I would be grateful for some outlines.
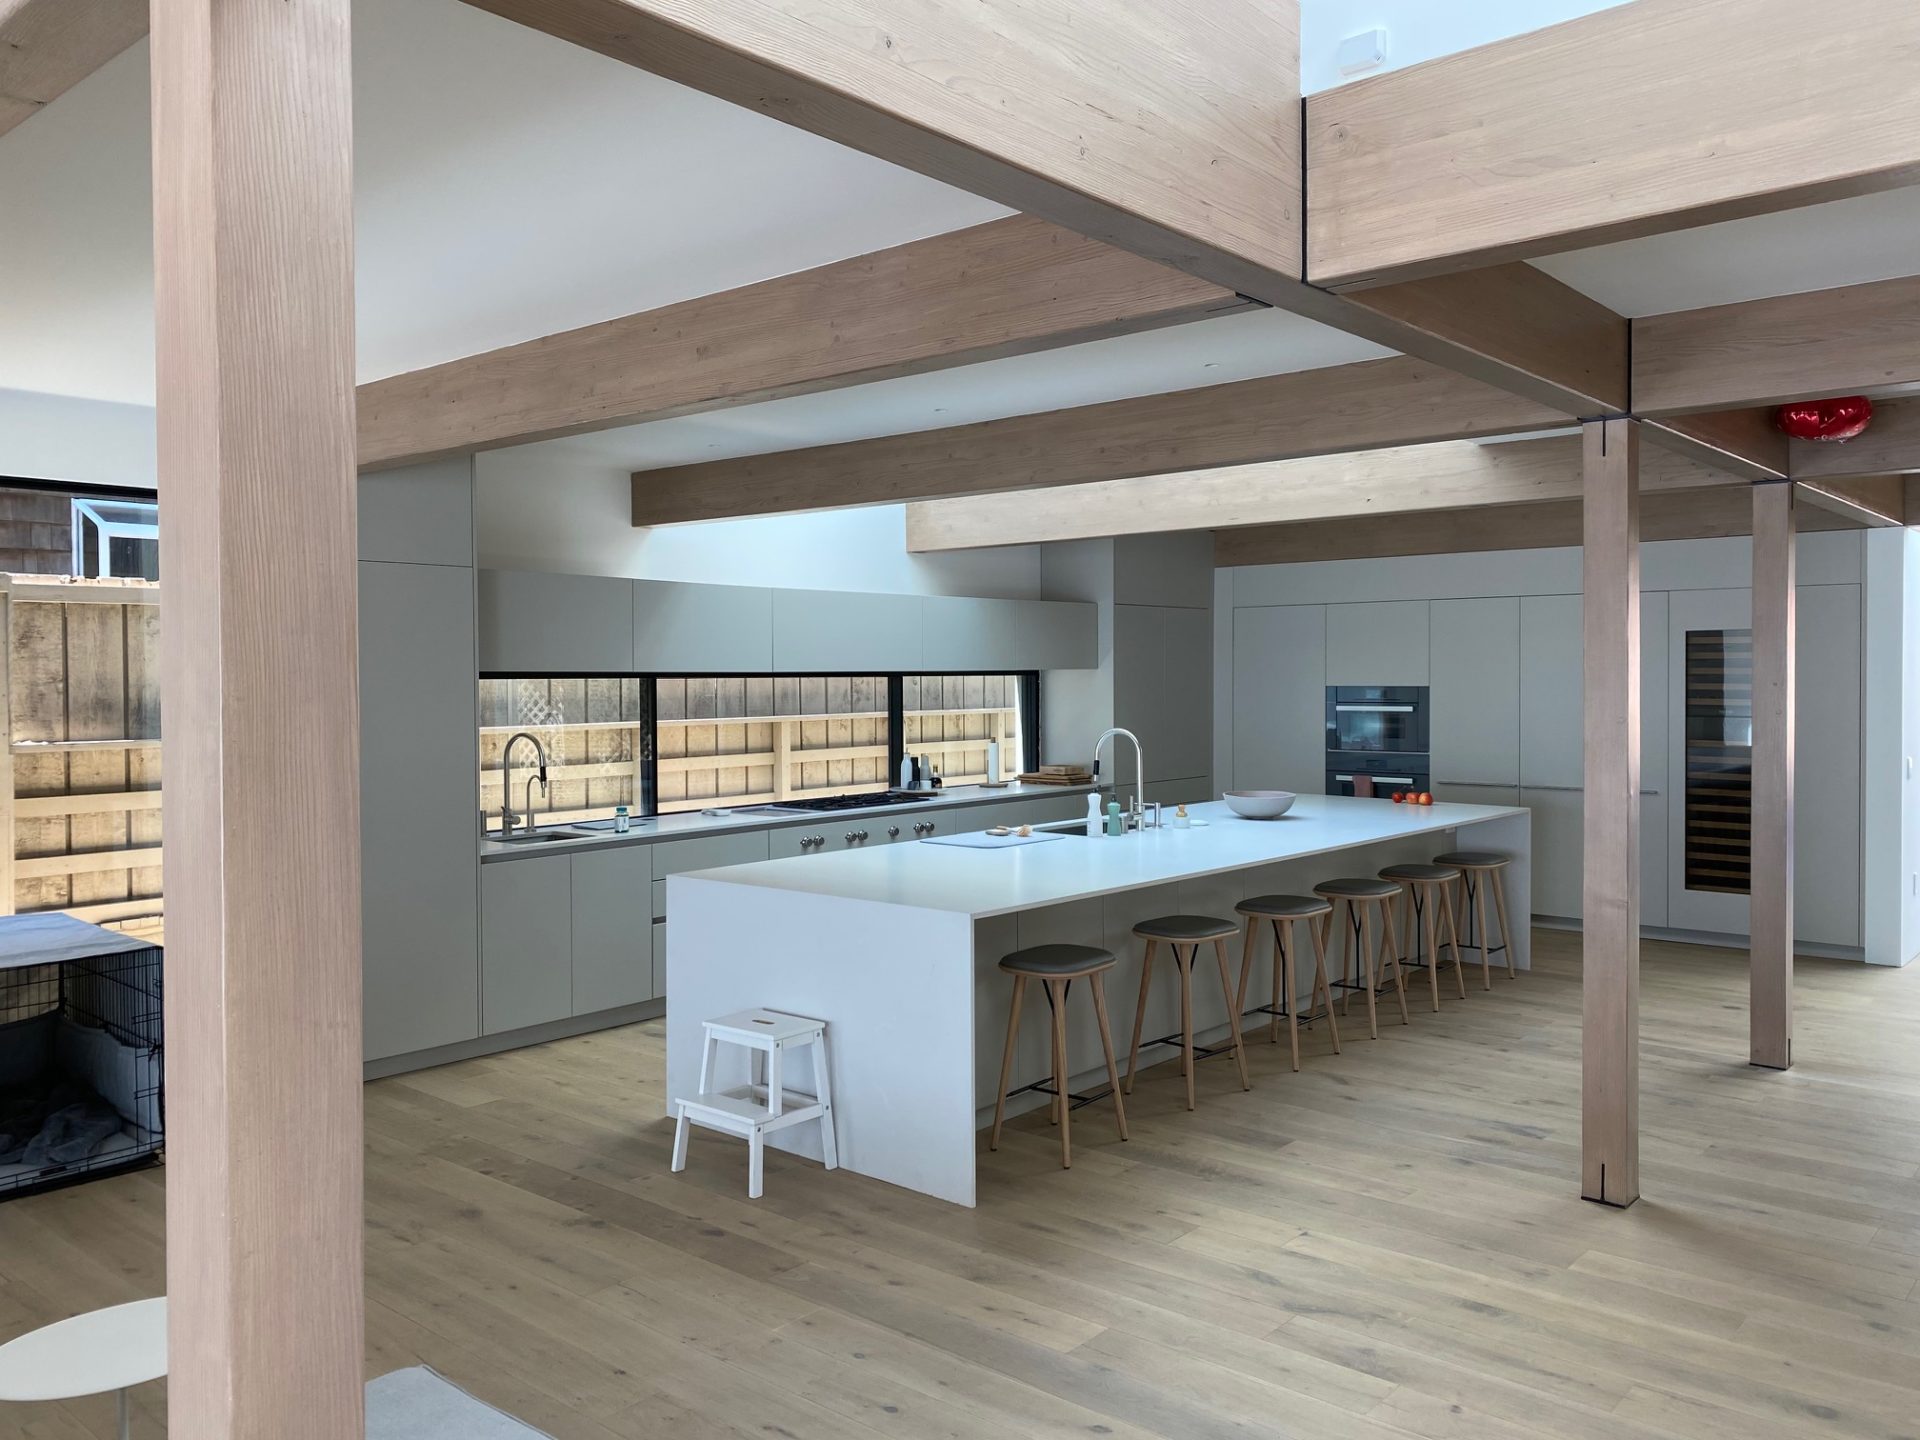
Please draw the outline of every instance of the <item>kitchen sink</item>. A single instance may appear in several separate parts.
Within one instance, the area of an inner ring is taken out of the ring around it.
[[[586,838],[575,832],[564,830],[540,830],[530,833],[518,833],[510,837],[488,836],[497,843],[512,845],[521,845],[553,842],[581,838]]]

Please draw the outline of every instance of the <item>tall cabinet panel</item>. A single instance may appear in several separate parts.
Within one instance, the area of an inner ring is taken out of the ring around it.
[[[473,570],[447,565],[363,561],[359,563],[364,1007],[365,1056],[376,1059],[470,1039],[479,1034],[477,815],[474,778],[478,768],[474,658],[475,622]]]
[[[1520,601],[1520,781],[1523,786],[1562,790],[1577,789],[1584,784],[1584,737],[1582,603],[1580,595],[1523,596]]]
[[[1325,792],[1325,699],[1327,648],[1327,606],[1309,605],[1236,609],[1233,620],[1234,787],[1239,788],[1275,788],[1316,795]]]
[[[1430,680],[1432,777],[1441,799],[1452,799],[1463,789],[1513,786],[1518,783],[1520,719],[1520,600],[1505,598],[1438,600],[1431,603],[1431,676]]]
[[[1429,601],[1338,603],[1327,607],[1327,659],[1325,684],[1365,686],[1420,686],[1429,684]]]
[[[1797,590],[1796,704],[1795,931],[1801,941],[1848,946],[1861,945],[1862,739],[1859,718],[1862,688],[1862,591],[1858,585],[1807,585]]]

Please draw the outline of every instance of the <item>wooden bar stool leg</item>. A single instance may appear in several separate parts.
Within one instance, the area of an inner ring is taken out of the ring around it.
[[[1292,1069],[1296,1072],[1300,1069],[1299,1041],[1297,1019],[1297,980],[1295,964],[1297,941],[1290,941],[1286,937],[1291,925],[1276,920],[1274,927],[1276,990],[1284,990],[1286,998],[1286,1016]],[[1276,1029],[1279,1020],[1275,1017]]]
[[[1066,1004],[1069,981],[1048,979],[1046,983],[1052,1006],[1052,1044],[1054,1083],[1063,1168],[1071,1168],[1070,1120],[1071,1106],[1068,1099],[1068,1077],[1066,1031]]]
[[[1475,897],[1479,935],[1479,946],[1484,988],[1490,990],[1490,958],[1491,936],[1488,920],[1488,891],[1490,887],[1490,875],[1483,875],[1475,885]]]
[[[1357,933],[1360,922],[1352,900],[1336,900],[1332,914],[1328,918],[1329,931],[1342,919],[1341,906],[1345,907],[1344,923],[1339,925],[1341,944],[1341,966],[1344,984],[1341,1010],[1343,1015],[1349,1013],[1351,996],[1360,979],[1361,960],[1357,951],[1359,940]]]
[[[1325,1012],[1333,1053],[1340,1054],[1337,1021],[1332,1003],[1327,968],[1327,937],[1324,922],[1329,916],[1319,920],[1309,919],[1308,924],[1315,957],[1315,996],[1324,1001]]]
[[[1120,1078],[1117,1067],[1104,991],[1104,975],[1096,971],[1090,978],[1093,1003],[1113,1100],[1116,1124],[1120,1139],[1125,1142],[1129,1137],[1121,1093]]]
[[[1438,934],[1437,914],[1438,897],[1423,895],[1418,910],[1421,928],[1421,942],[1429,975],[1431,1008],[1435,1014],[1440,1010],[1438,971],[1439,962],[1437,948]]]
[[[1248,915],[1243,936],[1241,964],[1238,983],[1232,1003],[1237,1014],[1245,1014],[1247,994],[1250,988],[1250,979],[1256,953],[1258,917]]]
[[[1238,1010],[1235,1006],[1235,993],[1229,970],[1228,953],[1224,938],[1213,940],[1224,1000],[1227,1006],[1229,1030],[1235,1060],[1243,1091],[1251,1089]]]
[[[1367,904],[1358,911],[1361,928],[1360,944],[1365,990],[1367,1016],[1371,1038],[1378,1039],[1374,930],[1373,914],[1375,907]],[[1354,905],[1349,901],[1349,911]]]
[[[1027,978],[1024,974],[1014,974],[1012,996],[993,1124],[990,1134],[989,1151],[997,1150],[1004,1114],[1004,1104],[1010,1080],[1011,1070]]]
[[[1383,951],[1392,969],[1398,1003],[1404,1024],[1410,1024],[1403,970],[1398,961],[1398,941],[1395,932],[1391,906],[1383,906],[1385,932],[1383,943]]]
[[[1514,978],[1516,974],[1512,936],[1501,870],[1496,868],[1490,872],[1495,898],[1507,971],[1510,978]]]
[[[1464,999],[1466,995],[1466,985],[1464,977],[1464,963],[1461,949],[1451,884],[1442,884],[1439,893],[1443,908],[1443,915],[1455,972],[1459,998]]]
[[[1193,1052],[1192,970],[1198,944],[1183,946],[1177,943],[1173,946],[1179,975],[1182,1043],[1182,1068],[1186,1089],[1186,1107],[1190,1112],[1196,1108],[1195,1085],[1195,1064]]]
[[[1143,1029],[1144,1018],[1157,942],[1150,938],[1146,944],[1143,958],[1141,979],[1136,1008],[1136,1015],[1124,1088],[1126,1094],[1131,1095],[1137,1065]]]

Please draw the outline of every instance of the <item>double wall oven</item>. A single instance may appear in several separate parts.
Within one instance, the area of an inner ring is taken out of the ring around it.
[[[1363,776],[1376,794],[1401,790],[1420,791],[1431,790],[1429,730],[1430,710],[1427,687],[1365,686],[1329,686],[1326,703],[1326,794],[1353,796],[1356,792],[1356,780]]]

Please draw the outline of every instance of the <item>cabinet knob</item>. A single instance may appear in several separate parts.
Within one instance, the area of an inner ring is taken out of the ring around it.
[[[890,838],[897,838],[900,833],[900,829],[896,824],[888,827],[888,834]]]

